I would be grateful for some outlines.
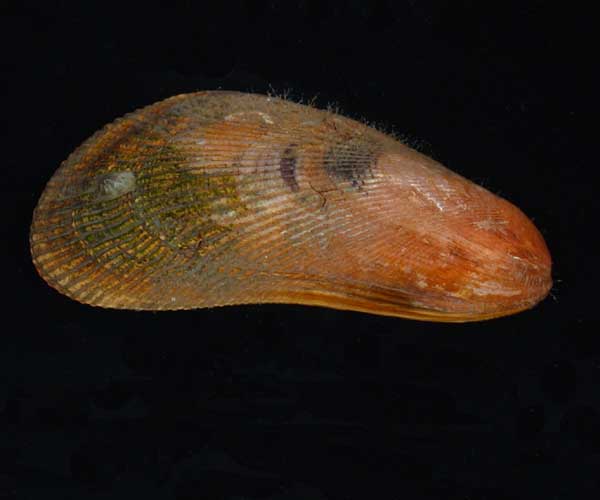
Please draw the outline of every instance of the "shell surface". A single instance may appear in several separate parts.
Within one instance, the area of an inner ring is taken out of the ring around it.
[[[80,302],[103,307],[145,310],[187,309],[249,303],[299,303],[434,321],[469,321],[508,315],[531,307],[545,297],[551,286],[551,261],[545,242],[533,224],[518,208],[387,135],[345,117],[273,97],[233,92],[208,91],[176,96],[138,110],[104,127],[73,152],[50,179],[35,209],[30,236],[31,253],[38,272],[52,287]]]

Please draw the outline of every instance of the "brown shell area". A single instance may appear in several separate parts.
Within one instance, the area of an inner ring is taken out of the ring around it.
[[[52,287],[81,302],[102,307],[152,310],[185,309],[247,303],[301,303],[438,321],[467,321],[506,315],[532,306],[546,295],[551,285],[549,253],[536,228],[516,207],[384,134],[339,115],[271,97],[231,92],[201,92],[169,98],[118,119],[87,140],[61,166],[48,183],[35,211],[31,231],[31,250],[36,269]]]

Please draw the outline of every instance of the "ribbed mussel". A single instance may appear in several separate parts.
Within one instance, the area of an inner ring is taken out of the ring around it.
[[[30,237],[31,251],[37,271],[52,287],[78,301],[102,307],[145,310],[187,309],[249,303],[300,303],[434,321],[471,321],[506,315],[530,308],[546,296],[551,286],[551,261],[545,242],[531,221],[515,206],[380,131],[334,113],[272,97],[234,92],[209,91],[175,96],[125,116],[100,130],[73,152],[50,179],[35,209]]]

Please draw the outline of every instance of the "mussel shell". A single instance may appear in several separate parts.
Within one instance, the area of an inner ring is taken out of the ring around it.
[[[35,209],[30,238],[33,261],[40,275],[54,288],[80,302],[102,307],[145,310],[186,309],[248,303],[299,303],[436,321],[470,321],[500,316],[527,309],[545,297],[551,286],[551,261],[545,242],[530,220],[515,206],[383,133],[340,115],[268,96],[212,91],[176,96],[138,110],[104,127],[73,152],[50,179]]]

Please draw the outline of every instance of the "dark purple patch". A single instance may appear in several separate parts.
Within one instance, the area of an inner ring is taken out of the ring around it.
[[[296,169],[297,163],[296,144],[291,144],[286,148],[281,157],[280,164],[280,171],[282,178],[286,184],[291,190],[293,192],[299,191],[299,185],[296,178]]]
[[[367,178],[373,177],[372,166],[375,163],[377,155],[375,145],[359,141],[350,141],[333,145],[327,152],[324,159],[324,168],[330,178],[335,182],[349,183],[354,189],[361,190]]]

